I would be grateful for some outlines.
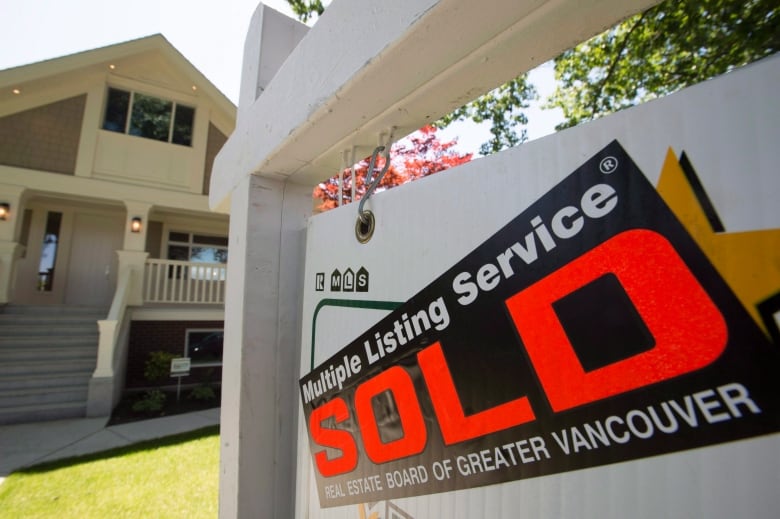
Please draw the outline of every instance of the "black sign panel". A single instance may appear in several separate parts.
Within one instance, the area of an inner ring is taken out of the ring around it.
[[[617,142],[613,142],[429,285],[300,381],[302,397],[321,506],[325,507],[441,492],[546,475],[667,453],[780,431],[778,352],[691,237]]]

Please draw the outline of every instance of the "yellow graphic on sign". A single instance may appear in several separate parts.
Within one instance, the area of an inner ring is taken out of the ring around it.
[[[659,193],[734,292],[748,312],[768,337],[769,332],[761,318],[757,305],[780,292],[780,229],[760,230],[741,232],[716,232],[701,203],[697,197],[671,147],[667,152],[657,189]]]
[[[362,504],[358,505],[359,519],[414,519],[413,517],[391,501],[387,500],[388,501]],[[381,509],[384,504],[384,515],[380,515],[381,511],[375,511],[368,514],[372,509],[379,507]]]
[[[360,504],[359,506],[358,504],[359,514],[359,519],[379,519],[379,514],[378,512],[374,512],[367,516],[366,513],[366,505],[364,504]]]

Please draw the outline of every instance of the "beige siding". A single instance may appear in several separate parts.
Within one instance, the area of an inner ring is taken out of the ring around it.
[[[82,122],[86,100],[85,94],[0,118],[0,164],[66,174],[74,174]]]
[[[161,248],[163,229],[163,223],[158,221],[149,221],[148,225],[145,249],[149,254],[149,258],[158,259],[162,258],[161,253]]]
[[[227,136],[225,135],[218,129],[211,122],[209,125],[208,139],[206,153],[206,157],[204,169],[204,177],[202,194],[207,195],[209,194],[209,187],[213,164],[215,157],[227,140]]]

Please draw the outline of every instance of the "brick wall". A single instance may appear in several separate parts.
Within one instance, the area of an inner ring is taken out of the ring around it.
[[[154,351],[164,351],[172,353],[180,357],[184,355],[185,342],[187,329],[220,329],[224,327],[224,321],[132,321],[130,331],[126,379],[126,389],[133,389],[164,385],[174,385],[176,380],[171,378],[153,383],[148,382],[144,376],[144,365],[150,353]],[[221,367],[192,367],[189,376],[182,378],[182,384],[188,384],[206,382],[221,382]]]
[[[84,110],[86,101],[86,94],[78,96],[0,118],[0,164],[24,168],[74,175]]]

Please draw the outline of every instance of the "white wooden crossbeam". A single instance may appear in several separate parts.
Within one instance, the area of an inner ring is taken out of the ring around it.
[[[368,156],[380,132],[396,126],[396,135],[405,135],[601,31],[628,16],[657,3],[653,0],[500,0],[476,2],[469,0],[395,0],[391,2],[367,2],[363,0],[335,0],[287,59],[260,96],[249,106],[240,106],[238,127],[215,161],[210,200],[212,208],[221,204],[244,175],[255,174],[312,186],[337,171],[343,150],[358,146],[360,153]]]

